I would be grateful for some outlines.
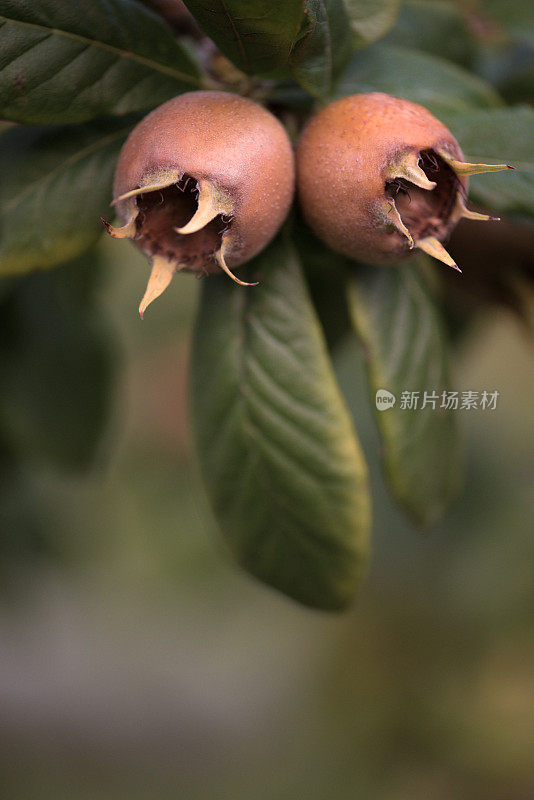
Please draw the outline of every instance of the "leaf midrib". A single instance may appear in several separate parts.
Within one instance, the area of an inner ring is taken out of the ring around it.
[[[52,35],[62,36],[100,49],[111,53],[120,58],[125,58],[143,65],[157,72],[161,73],[190,84],[196,87],[204,87],[204,83],[201,79],[162,64],[140,55],[136,54],[131,51],[122,49],[97,40],[67,31],[59,29],[6,17],[0,15],[0,23],[11,23],[19,26],[47,32]]]
[[[250,65],[247,53],[237,27],[224,0],[219,0],[221,6],[224,13],[228,19],[230,25],[235,35],[236,41],[238,45],[243,62],[245,71],[248,72],[250,69]]]
[[[275,490],[265,459],[265,447],[261,441],[262,435],[261,431],[251,417],[247,393],[250,382],[248,378],[249,368],[248,361],[252,357],[249,346],[251,335],[251,324],[247,317],[250,310],[245,293],[238,312],[239,328],[239,340],[237,372],[237,394],[243,422],[243,426],[248,436],[249,446],[248,459],[251,471],[255,473],[260,486],[267,487],[267,493],[271,500],[271,511],[278,522],[278,529],[282,530],[287,527],[287,516],[294,516],[294,511],[279,495]],[[293,533],[297,533],[298,537],[308,550],[313,550],[313,543],[324,548],[325,544],[323,539],[315,533],[310,542],[303,534],[301,529],[299,525],[292,528]],[[284,458],[288,455],[278,448]]]

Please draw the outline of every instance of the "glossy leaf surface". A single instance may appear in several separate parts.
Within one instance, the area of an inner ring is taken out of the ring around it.
[[[135,0],[80,0],[74,3],[57,0],[0,0],[0,116],[16,121],[35,124],[52,124],[82,122],[104,114],[124,114],[150,108],[184,91],[201,88],[197,67],[163,20]]]
[[[256,577],[305,604],[326,610],[347,606],[357,590],[366,559],[370,511],[366,467],[346,406],[342,400],[295,253],[281,238],[253,262],[247,275],[261,281],[258,287],[242,289],[223,276],[212,277],[204,283],[192,357],[192,407],[199,458],[213,508],[226,539],[239,562]]]
[[[219,48],[239,69],[248,74],[256,72],[268,72],[285,64],[298,34],[303,16],[303,0],[186,0],[186,5],[207,35],[216,43]]]

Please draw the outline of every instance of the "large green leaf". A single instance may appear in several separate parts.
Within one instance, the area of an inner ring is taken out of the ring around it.
[[[10,292],[2,300],[0,308],[0,371],[2,375],[2,391],[0,395],[0,437],[20,461],[51,463],[64,469],[84,469],[92,463],[107,419],[112,395],[110,388],[115,360],[109,333],[94,308],[93,295],[99,267],[93,251],[77,262],[46,273],[36,274],[14,282]]]
[[[291,67],[293,75],[303,88],[314,96],[323,97],[330,92],[334,81],[350,58],[352,51],[352,38],[348,16],[343,0],[306,0],[305,4],[306,16],[301,36],[291,55]]]
[[[499,98],[489,85],[457,66],[434,56],[407,48],[380,43],[355,54],[336,85],[334,96],[340,97],[363,92],[381,91],[422,104],[446,122],[451,113],[476,107],[489,108],[501,105]]]
[[[432,54],[439,54],[440,58],[449,60],[468,68],[472,65],[476,47],[476,39],[469,30],[466,16],[456,2],[437,0],[430,2],[426,0],[405,0],[395,25],[384,40],[384,43],[411,47]]]
[[[534,108],[527,106],[518,106],[505,109],[471,111],[453,116],[450,121],[451,129],[461,145],[467,160],[475,162],[485,162],[508,163],[516,167],[515,171],[508,170],[500,173],[490,173],[474,176],[470,181],[469,193],[472,198],[489,209],[499,213],[534,215]]]
[[[269,72],[285,64],[298,34],[303,16],[303,0],[185,0],[185,4],[195,17],[201,27],[227,57],[240,69],[248,74]]]
[[[382,37],[391,27],[394,23],[399,11],[400,0],[345,0],[353,33],[354,43],[357,48],[363,47]]]
[[[2,230],[0,245],[0,274],[4,275],[50,267],[75,257],[88,248],[102,232],[101,215],[110,213],[109,203],[112,196],[112,178],[120,146],[131,127],[126,120],[109,122],[93,122],[82,126],[42,128],[16,126],[0,138],[0,223]]]
[[[156,15],[134,0],[79,0],[75,3],[58,0],[0,0],[0,116],[21,122],[55,124],[85,121],[104,114],[123,114],[149,108],[189,89],[201,88],[197,68],[184,49],[175,39],[169,27]]]
[[[390,267],[360,266],[351,283],[349,297],[354,326],[363,345],[367,363],[373,404],[382,440],[385,471],[393,496],[417,524],[427,525],[437,520],[457,489],[459,474],[459,447],[454,412],[441,407],[444,391],[448,391],[447,353],[444,338],[435,308],[417,273],[416,264],[407,262],[401,266]],[[396,398],[394,406],[378,410],[375,395],[380,389],[389,392]],[[403,408],[403,392],[418,393],[417,409]],[[437,394],[434,408],[428,397]],[[423,408],[426,392],[427,405]]]
[[[285,239],[280,239],[252,263],[250,274],[261,282],[256,288],[242,289],[223,276],[209,278],[204,284],[192,355],[192,405],[199,458],[213,508],[227,540],[238,561],[255,576],[305,604],[324,609],[342,608],[351,600],[359,584],[367,552],[370,513],[366,466],[332,370],[318,322],[312,307],[295,253]]]

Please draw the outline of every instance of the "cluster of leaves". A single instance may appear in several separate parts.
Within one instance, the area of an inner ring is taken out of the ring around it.
[[[176,2],[168,21],[149,6],[164,11],[166,3],[134,0],[0,0],[0,137],[1,211],[0,274],[7,277],[3,297],[10,333],[1,352],[4,381],[0,426],[6,451],[32,449],[70,463],[93,447],[79,440],[74,422],[68,436],[46,414],[46,391],[69,380],[78,393],[76,413],[95,422],[87,427],[92,442],[104,413],[109,357],[84,294],[57,295],[56,271],[14,281],[12,277],[65,264],[88,253],[101,234],[100,215],[108,212],[114,166],[121,144],[137,120],[156,105],[184,91],[213,87],[250,93],[298,125],[317,103],[359,92],[383,91],[424,104],[450,127],[470,161],[510,161],[519,168],[515,173],[474,179],[471,197],[496,212],[524,218],[534,214],[534,110],[528,103],[534,67],[534,28],[521,1],[462,9],[456,3],[384,0],[186,0],[196,23],[192,25]],[[248,269],[263,278],[256,290],[243,290],[221,276],[204,282],[193,345],[192,366],[192,405],[200,461],[215,514],[236,557],[251,572],[300,601],[321,608],[342,608],[355,593],[367,555],[371,507],[365,460],[331,365],[329,349],[351,325],[365,350],[372,403],[378,387],[394,392],[448,388],[447,343],[439,312],[423,277],[429,270],[424,257],[388,270],[351,264],[320,245],[298,217]],[[417,524],[436,521],[458,488],[459,452],[454,414],[425,410],[413,415],[397,407],[377,415],[386,476],[396,500]],[[222,71],[206,36],[236,69]],[[96,364],[96,378],[83,383],[78,377]],[[62,424],[70,425],[69,408],[55,409]],[[45,320],[36,296],[51,298]]]

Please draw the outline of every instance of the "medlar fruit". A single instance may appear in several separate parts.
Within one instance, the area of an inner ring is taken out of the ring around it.
[[[232,274],[232,269],[247,262],[267,245],[285,220],[294,192],[294,155],[285,129],[271,113],[253,101],[230,93],[215,91],[197,91],[180,95],[152,111],[131,132],[120,153],[114,180],[114,202],[121,227],[115,227],[104,221],[108,232],[115,238],[129,238],[153,260],[152,272],[139,310],[142,317],[148,305],[166,289],[175,273],[184,270],[208,274],[223,270],[238,284],[249,285]]]
[[[458,143],[449,130],[426,109],[418,104],[377,92],[346,97],[330,103],[310,120],[303,132],[297,148],[298,191],[303,212],[310,226],[332,249],[354,259],[372,263],[391,263],[405,257],[415,246],[461,272],[442,244],[460,218],[491,220],[497,218],[467,210],[466,201],[469,175],[512,168],[505,164],[494,165],[466,163]]]

